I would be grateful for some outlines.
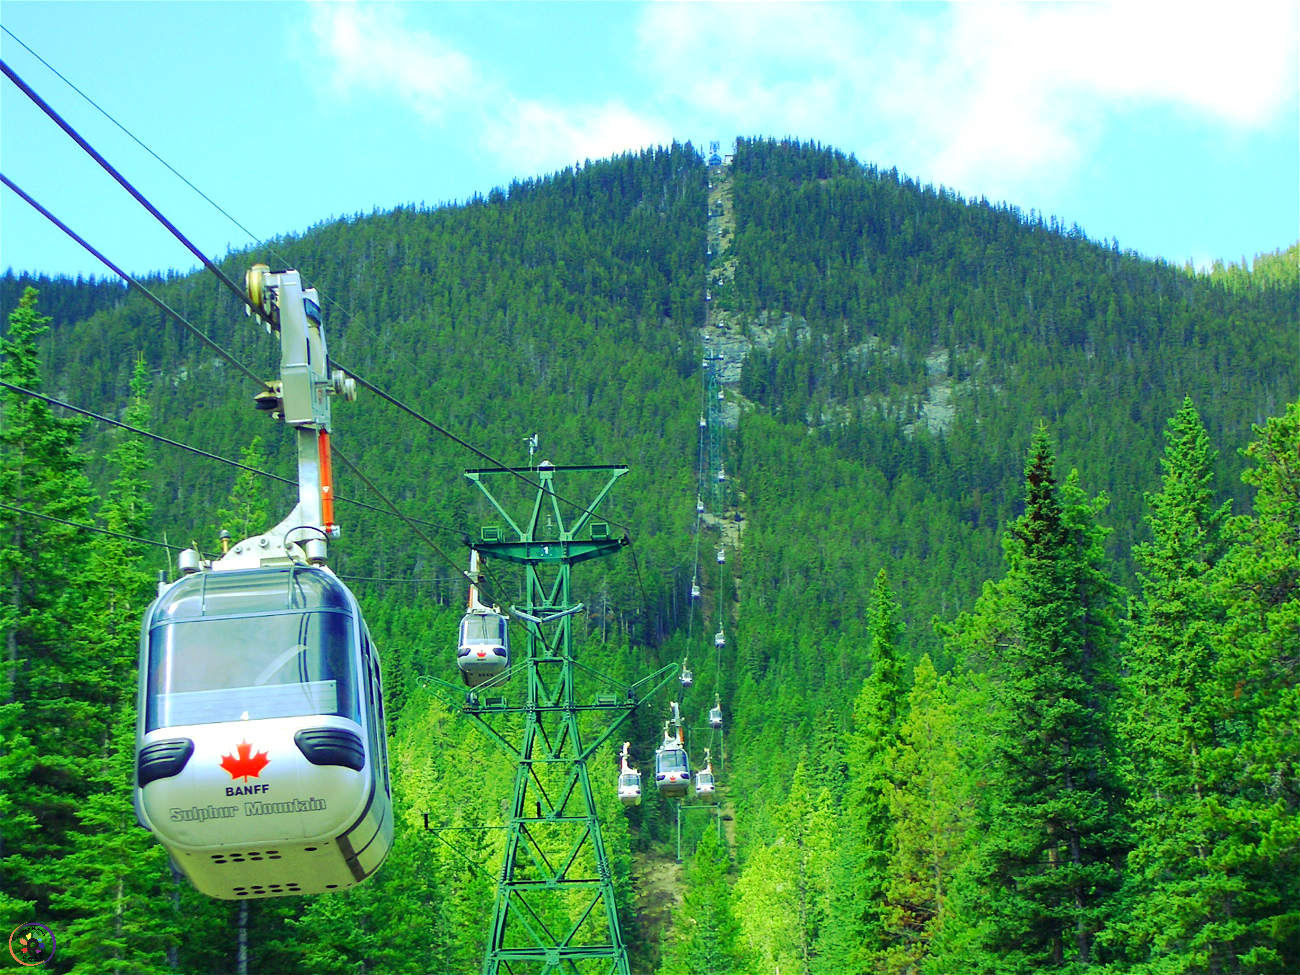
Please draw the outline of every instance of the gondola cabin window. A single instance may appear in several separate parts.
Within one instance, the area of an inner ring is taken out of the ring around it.
[[[462,631],[461,640],[462,652],[468,652],[472,647],[484,645],[498,647],[503,646],[505,642],[506,621],[504,617],[496,614],[482,613],[470,613],[465,615],[462,621]]]
[[[323,572],[287,572],[271,574],[237,572],[200,574],[174,588],[155,613],[149,639],[150,663],[146,705],[146,731],[160,728],[268,718],[331,714],[359,721],[359,712],[352,649],[354,643],[353,620],[344,595]],[[268,597],[276,607],[268,611]]]

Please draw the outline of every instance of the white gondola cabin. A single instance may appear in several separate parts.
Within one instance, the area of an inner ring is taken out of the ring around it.
[[[641,795],[641,775],[638,769],[633,771],[620,773],[618,780],[618,797],[624,805],[634,805],[639,803]]]
[[[716,705],[710,709],[709,716],[709,723],[711,728],[715,730],[720,730],[723,726],[723,715],[720,705]]]
[[[655,771],[656,785],[662,794],[675,797],[685,796],[691,779],[688,756],[682,744],[676,739],[666,738],[661,746],[657,749],[655,759]]]
[[[714,641],[716,649],[723,649],[726,644],[725,632],[721,627],[715,635]]]
[[[641,772],[629,763],[630,742],[624,742],[621,760],[621,767],[617,785],[617,796],[624,805],[634,805],[639,803],[641,795]]]
[[[507,618],[495,609],[482,603],[479,598],[481,561],[477,551],[471,549],[467,611],[461,620],[457,653],[457,665],[465,684],[472,688],[478,687],[506,670],[510,661],[509,638]]]
[[[325,567],[292,563],[267,567],[193,572],[163,589],[145,616],[141,644],[135,800],[140,822],[153,832],[197,889],[210,896],[231,900],[322,892],[350,887],[377,870],[392,844],[393,821],[378,657],[351,591]]]
[[[706,796],[714,793],[716,784],[708,748],[705,752],[705,766],[696,773],[695,780],[695,791],[698,796]]]
[[[503,615],[484,608],[467,612],[462,618],[457,653],[457,664],[465,684],[470,687],[477,687],[499,674],[508,667],[510,658],[509,650],[507,618]]]
[[[684,660],[681,672],[679,676],[679,680],[683,688],[689,688],[693,683],[693,673],[688,667]]]

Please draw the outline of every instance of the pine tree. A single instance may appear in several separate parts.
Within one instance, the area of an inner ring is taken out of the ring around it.
[[[1208,867],[1224,877],[1224,886],[1191,945],[1206,957],[1208,970],[1236,973],[1287,973],[1300,970],[1300,604],[1300,403],[1291,403],[1284,414],[1255,429],[1257,439],[1244,450],[1252,466],[1241,475],[1256,491],[1253,514],[1234,519],[1229,528],[1231,547],[1215,576],[1216,592],[1225,605],[1224,621],[1215,641],[1217,656],[1213,683],[1224,727],[1222,745],[1206,758],[1217,794],[1206,842]]]
[[[916,665],[906,715],[900,725],[898,743],[888,756],[892,779],[886,791],[893,824],[885,897],[886,907],[884,948],[877,954],[874,971],[917,972],[929,953],[931,943],[942,936],[951,914],[950,896],[958,866],[967,852],[972,784],[970,779],[961,705],[951,681],[938,676],[927,653]]]
[[[982,955],[966,960],[972,967],[1025,972],[1048,968],[1085,967],[1096,962],[1094,941],[1106,922],[1120,874],[1115,865],[1124,843],[1111,736],[1104,702],[1113,656],[1114,608],[1100,563],[1100,530],[1090,520],[1095,507],[1074,496],[1065,505],[1055,477],[1053,452],[1042,426],[1034,437],[1026,470],[1025,511],[1004,536],[1009,570],[1001,588],[1008,613],[1006,638],[991,648],[994,698],[990,716],[990,761],[980,824],[984,832],[974,872],[982,902],[978,937]]]
[[[133,808],[135,743],[135,675],[141,617],[150,598],[150,581],[141,544],[125,536],[139,537],[145,533],[150,508],[145,498],[148,486],[141,475],[150,465],[144,439],[130,434],[109,452],[109,463],[117,471],[99,514],[111,534],[97,534],[90,545],[85,574],[78,583],[83,609],[71,629],[71,641],[83,648],[84,687],[101,701],[110,720],[101,731],[98,760],[90,764],[90,793],[77,810],[78,829],[72,834],[69,853],[57,862],[54,907],[66,917],[67,938],[60,943],[64,957],[97,970],[125,974],[169,971],[168,952],[180,942],[180,924],[170,897],[172,880],[166,851],[138,826]],[[147,374],[142,360],[137,360],[125,422],[140,429],[150,429]]]
[[[88,764],[104,734],[106,716],[78,647],[67,638],[70,623],[83,613],[74,582],[84,558],[81,524],[86,524],[92,495],[77,446],[79,423],[55,416],[44,402],[17,390],[41,391],[41,364],[36,343],[50,321],[37,312],[37,291],[28,287],[8,319],[8,330],[0,345],[0,415],[0,611],[4,628],[3,726],[0,753],[7,768],[13,820],[1,831],[5,895],[32,902],[48,917],[49,865],[66,850],[78,803],[87,796]]]
[[[228,531],[234,543],[261,534],[271,528],[273,523],[270,519],[270,503],[263,478],[249,470],[239,470],[226,503],[217,509],[218,530]],[[266,457],[261,436],[254,436],[250,444],[241,451],[240,462],[246,468],[265,470]]]
[[[1204,947],[1194,947],[1205,921],[1216,914],[1235,881],[1210,865],[1206,837],[1213,829],[1217,800],[1206,762],[1207,753],[1221,743],[1222,725],[1213,686],[1215,667],[1214,636],[1224,617],[1209,580],[1225,550],[1223,531],[1228,505],[1215,506],[1211,487],[1215,455],[1193,403],[1187,398],[1167,426],[1162,491],[1147,495],[1152,540],[1134,547],[1142,589],[1126,633],[1123,731],[1136,843],[1127,860],[1126,895],[1131,904],[1115,935],[1137,963],[1146,962],[1161,972],[1206,971],[1220,965]]]
[[[869,613],[871,669],[854,704],[854,722],[846,752],[849,778],[840,834],[842,851],[835,865],[833,925],[824,941],[822,962],[829,971],[869,971],[873,955],[883,947],[885,901],[893,823],[889,808],[889,790],[892,782],[890,757],[897,743],[901,707],[904,699],[898,643],[902,630],[899,608],[884,569],[880,569],[875,579]]]

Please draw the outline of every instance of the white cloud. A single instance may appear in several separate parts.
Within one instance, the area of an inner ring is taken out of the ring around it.
[[[311,29],[317,43],[312,53],[317,66],[324,70],[331,95],[349,97],[358,94],[393,94],[426,119],[440,119],[448,107],[473,92],[478,82],[476,69],[471,59],[431,34],[410,28],[401,5],[365,5],[350,3],[319,3],[311,5]],[[325,62],[316,61],[323,54]]]
[[[487,120],[483,130],[483,143],[495,154],[504,158],[527,161],[526,171],[538,172],[559,168],[588,159],[597,159],[672,140],[664,125],[634,112],[616,101],[599,106],[562,107],[538,100],[509,98],[501,105],[499,114]]]
[[[1061,90],[1100,97],[1161,102],[1206,115],[1229,126],[1256,127],[1274,120],[1296,93],[1297,8],[1293,3],[1248,2],[1230,9],[1220,3],[1191,3],[1175,5],[1141,2],[1039,8],[1015,7],[1002,27],[1017,46],[1032,45],[1048,54],[1034,65],[1037,75]]]
[[[1297,9],[1295,3],[1171,4],[1129,0],[1117,3],[904,5],[900,4],[652,4],[643,12],[637,41],[650,75],[667,83],[663,95],[677,102],[676,112],[727,120],[736,132],[814,137],[934,182],[996,197],[1018,196],[1068,180],[1095,149],[1106,126],[1129,110],[1150,107],[1200,118],[1230,133],[1275,125],[1295,110],[1297,79]]]
[[[537,97],[521,97],[510,91],[491,66],[483,66],[430,31],[412,24],[401,4],[316,3],[312,7],[312,30],[318,44],[314,53],[328,77],[327,86],[332,95],[398,98],[425,120],[438,122],[454,110],[461,118],[473,118],[470,140],[521,175],[542,172],[588,158],[598,158],[672,139],[668,126],[614,99],[601,104],[566,104]]]

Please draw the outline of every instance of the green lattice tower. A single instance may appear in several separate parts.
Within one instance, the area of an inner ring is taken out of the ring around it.
[[[628,539],[610,537],[608,524],[592,517],[627,466],[559,467],[544,465],[523,470],[493,469],[466,471],[506,524],[483,529],[483,540],[472,545],[483,556],[524,566],[525,606],[514,611],[527,629],[526,657],[511,664],[512,682],[527,681],[525,701],[521,706],[493,696],[495,680],[470,697],[465,713],[517,761],[505,848],[483,973],[629,973],[628,958],[617,915],[614,885],[586,762],[614,732],[658,677],[660,686],[675,677],[675,664],[633,685],[617,682],[574,659],[570,624],[582,606],[571,601],[570,570],[573,564],[616,553]],[[517,522],[483,483],[487,475],[507,475],[516,481],[521,473],[537,487],[529,519]],[[555,475],[602,472],[605,482],[593,501],[565,520],[554,484]],[[608,726],[586,742],[579,718],[608,718]],[[596,688],[590,698],[580,701],[574,680],[581,672],[584,688]],[[518,734],[522,714],[522,735],[517,743],[506,736]]]
[[[723,423],[721,373],[723,362],[722,354],[709,354],[706,348],[705,371],[707,440],[706,463],[701,473],[707,484],[707,497],[712,503],[712,512],[721,518],[728,505],[730,494],[729,482],[718,480],[718,475],[725,470],[725,427]],[[734,471],[726,476],[734,476]]]

